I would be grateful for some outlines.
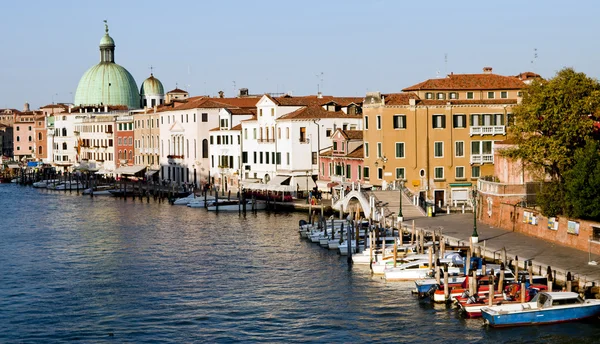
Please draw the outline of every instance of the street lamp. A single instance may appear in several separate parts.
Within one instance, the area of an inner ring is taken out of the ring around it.
[[[306,174],[306,190],[307,200],[307,204],[310,204],[309,196],[308,183],[309,172],[307,169]]]
[[[403,195],[404,180],[400,180],[400,199],[398,215],[398,219],[399,225],[401,225],[403,221],[402,205]]]
[[[479,237],[478,239],[477,224],[476,216],[477,200],[477,191],[475,186],[474,186],[472,191],[473,201],[473,231],[471,239],[472,243],[474,244],[478,243]]]

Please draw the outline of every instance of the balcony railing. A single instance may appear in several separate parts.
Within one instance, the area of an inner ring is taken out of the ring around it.
[[[478,154],[474,155],[471,155],[470,160],[470,164],[475,164],[494,163],[494,159],[493,154]]]
[[[471,136],[476,135],[505,135],[506,133],[505,126],[471,126],[470,129],[470,134]]]

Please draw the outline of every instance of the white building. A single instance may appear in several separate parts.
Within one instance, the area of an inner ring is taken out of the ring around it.
[[[183,102],[174,102],[166,104],[157,110],[160,115],[160,154],[161,178],[174,181],[179,184],[186,182],[195,184],[197,186],[209,182],[213,183],[211,175],[211,167],[209,153],[209,130],[220,125],[220,110],[226,108],[253,109],[258,98],[222,98],[192,97]]]
[[[48,128],[47,143],[49,150],[49,160],[60,170],[66,171],[71,170],[73,166],[77,164],[78,160],[77,147],[77,140],[75,130],[76,119],[77,113],[64,112],[63,113],[55,114],[54,116],[53,127]]]
[[[232,187],[238,188],[241,177],[241,162],[242,152],[241,137],[242,129],[241,122],[247,120],[255,118],[256,109],[224,108],[219,110],[219,126],[210,130],[209,151],[211,159],[210,166],[210,172],[214,179],[214,184],[227,191]]]
[[[280,184],[289,185],[288,191],[301,191],[315,187],[314,181],[318,176],[318,160],[319,152],[332,146],[330,136],[336,128],[351,129],[362,129],[361,103],[363,98],[355,97],[307,96],[303,97],[284,96],[275,98],[265,95],[257,103],[257,119],[242,122],[243,170],[243,179],[247,181],[246,186],[259,179],[264,183],[273,185],[275,190]]]

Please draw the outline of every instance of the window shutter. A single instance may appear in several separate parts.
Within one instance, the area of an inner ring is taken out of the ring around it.
[[[446,117],[447,116],[443,115],[441,117],[441,128],[446,128]]]

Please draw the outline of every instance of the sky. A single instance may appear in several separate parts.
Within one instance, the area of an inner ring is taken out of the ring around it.
[[[99,1],[32,0],[28,1],[2,1],[0,5],[3,52],[0,56],[0,108],[21,108],[28,101],[33,109],[54,102],[72,103],[79,80],[86,70],[99,62],[98,44],[104,33],[103,20],[108,20],[110,33],[116,44],[115,61],[131,73],[139,86],[150,73],[150,66],[167,91],[177,87],[188,90],[191,95],[216,95],[221,90],[228,96],[235,96],[239,88],[245,87],[253,94],[287,92],[297,95],[316,94],[319,89],[325,94],[341,96],[362,96],[371,91],[394,92],[430,78],[443,77],[450,73],[480,73],[484,66],[491,66],[496,74],[513,75],[526,71],[533,71],[548,78],[564,67],[571,67],[596,79],[600,74],[599,14],[600,2],[588,0],[566,2],[553,0],[458,1],[350,0],[259,0],[253,1],[219,0],[140,1],[108,0]]]

